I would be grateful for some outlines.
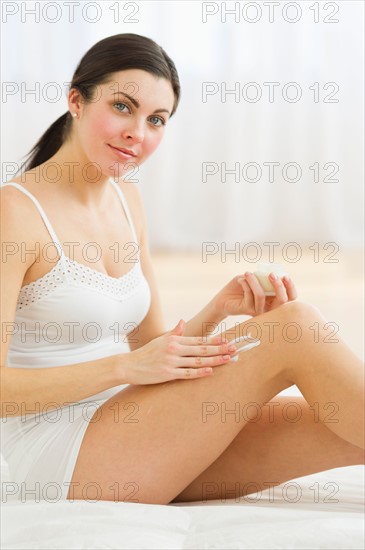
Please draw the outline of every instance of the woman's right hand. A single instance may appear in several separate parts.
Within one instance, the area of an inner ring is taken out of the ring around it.
[[[180,320],[177,326],[170,331],[154,339],[147,344],[127,354],[132,359],[128,363],[128,367],[124,373],[125,383],[134,385],[155,384],[178,379],[194,379],[212,375],[214,367],[229,362],[236,349],[228,351],[228,340],[224,339],[219,335],[215,337],[195,337],[183,336],[184,326],[184,321]]]

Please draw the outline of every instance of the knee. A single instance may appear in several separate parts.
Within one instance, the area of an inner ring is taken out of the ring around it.
[[[280,306],[281,312],[286,315],[292,319],[298,318],[301,319],[311,317],[309,318],[314,318],[323,317],[323,315],[318,307],[312,303],[300,300],[295,300],[286,303]]]

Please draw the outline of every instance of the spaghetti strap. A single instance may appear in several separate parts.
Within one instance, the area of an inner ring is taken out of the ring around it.
[[[10,183],[5,183],[0,186],[2,188],[6,186],[13,186],[28,196],[33,202],[39,211],[44,223],[50,234],[52,238],[55,245],[59,251],[60,256],[63,257],[65,256],[62,247],[58,238],[50,223],[48,218],[39,202],[29,191],[19,184],[15,182],[8,182]],[[110,182],[118,193],[133,235],[133,237],[137,245],[139,245],[137,236],[132,218],[127,202],[123,193],[119,185],[110,178]]]
[[[63,257],[65,256],[62,247],[58,238],[50,223],[48,218],[38,200],[26,189],[22,186],[15,182],[8,182],[10,183],[1,184],[1,188],[8,186],[14,186],[22,192],[26,194],[33,202],[39,211],[45,225],[50,234],[53,241],[58,250],[60,256]]]
[[[137,245],[139,245],[138,240],[135,229],[131,214],[125,197],[120,187],[111,177],[110,182],[116,190],[121,200],[128,221],[132,231],[133,236]]]

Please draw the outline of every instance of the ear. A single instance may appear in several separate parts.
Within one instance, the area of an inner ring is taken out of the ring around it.
[[[68,97],[68,108],[71,113],[77,113],[80,117],[80,113],[82,109],[83,99],[80,93],[76,88],[72,88],[69,92]]]

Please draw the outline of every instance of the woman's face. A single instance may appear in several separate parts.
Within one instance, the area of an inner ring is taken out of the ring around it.
[[[172,111],[174,102],[174,95],[171,83],[167,79],[153,75],[137,68],[113,73],[109,83],[97,86],[94,99],[91,103],[85,104],[76,99],[70,101],[70,109],[73,113],[77,112],[78,118],[73,121],[82,153],[92,162],[97,164],[103,174],[109,176],[120,177],[135,166],[142,164],[157,148],[164,134],[166,124]],[[126,152],[118,152],[117,149],[126,149]]]

